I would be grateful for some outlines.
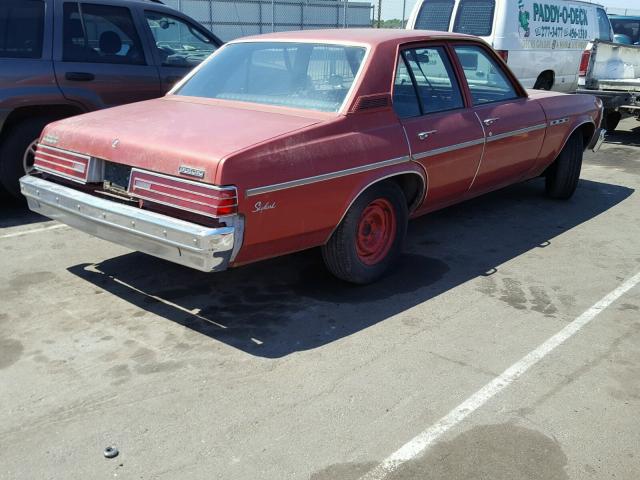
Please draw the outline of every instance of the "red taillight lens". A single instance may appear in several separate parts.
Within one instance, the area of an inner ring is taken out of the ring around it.
[[[498,55],[502,58],[505,63],[508,62],[509,53],[508,50],[497,50]]]
[[[591,54],[591,50],[585,50],[582,54],[579,69],[579,76],[584,77],[586,77],[590,61]]]
[[[64,150],[46,145],[38,144],[35,155],[34,166],[37,170],[60,176],[65,178],[84,183],[87,181],[89,173],[89,166],[91,158],[89,156]]]
[[[136,169],[132,169],[128,189],[129,194],[137,198],[143,199],[199,214],[211,217],[220,217],[237,213],[237,191],[235,187],[220,187],[154,173]]]

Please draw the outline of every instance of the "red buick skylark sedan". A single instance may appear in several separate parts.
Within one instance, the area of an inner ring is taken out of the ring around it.
[[[401,253],[409,219],[526,179],[544,176],[549,197],[569,199],[578,184],[583,153],[586,148],[598,148],[605,135],[600,128],[602,105],[596,97],[524,90],[502,60],[486,43],[474,37],[440,32],[366,29],[289,32],[243,38],[226,44],[192,72],[165,97],[70,118],[46,126],[37,149],[34,174],[21,178],[21,188],[32,210],[118,244],[203,271],[216,271],[319,246],[328,269],[337,277],[357,284],[377,280]]]

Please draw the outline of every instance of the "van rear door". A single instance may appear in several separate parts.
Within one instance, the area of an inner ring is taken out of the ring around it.
[[[450,23],[455,4],[455,0],[424,0],[420,7],[415,20],[415,24],[408,23],[407,28],[412,28],[416,29],[442,31],[449,31]]]

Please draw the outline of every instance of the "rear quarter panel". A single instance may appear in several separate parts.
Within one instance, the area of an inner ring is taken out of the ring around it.
[[[394,113],[390,111],[342,116],[337,119],[255,147],[225,159],[218,171],[217,184],[234,184],[238,187],[239,211],[245,218],[245,234],[242,248],[236,260],[236,265],[325,244],[351,203],[366,186],[384,177],[401,172],[412,171],[424,177],[421,168],[409,159],[409,150],[403,130]],[[397,158],[399,163],[325,180],[318,181],[317,176],[369,165]],[[309,183],[257,194],[254,189],[298,180]]]

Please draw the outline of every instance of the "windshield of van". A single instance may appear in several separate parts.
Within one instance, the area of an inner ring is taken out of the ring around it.
[[[440,31],[448,31],[451,17],[454,5],[454,0],[425,0],[422,5],[416,18],[415,29],[433,30]]]
[[[615,34],[620,35],[626,35],[629,39],[631,44],[640,44],[640,19],[636,20],[628,19],[611,19],[611,24],[613,28]]]
[[[361,67],[366,50],[362,47],[294,42],[244,42],[230,44],[223,48],[208,61],[174,93],[178,95],[202,97],[290,107],[329,112],[339,111]]]
[[[455,32],[479,36],[487,36],[491,35],[492,29],[495,6],[495,0],[460,0],[457,12],[453,30]]]

